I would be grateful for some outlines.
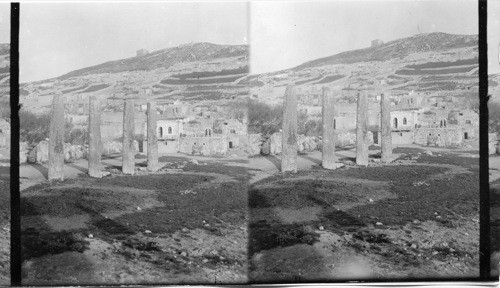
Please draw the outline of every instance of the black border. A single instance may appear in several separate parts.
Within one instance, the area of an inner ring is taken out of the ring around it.
[[[490,275],[491,262],[490,217],[489,171],[488,138],[488,61],[487,30],[487,0],[478,0],[478,22],[479,26],[478,37],[479,75],[479,108],[480,122],[479,126],[480,168],[479,177],[480,224],[479,247],[480,273],[479,277],[469,278],[439,278],[417,279],[368,279],[360,281],[339,280],[324,282],[320,284],[335,283],[356,283],[361,284],[369,282],[377,283],[414,282],[425,284],[423,281],[453,282],[458,281],[474,282],[479,281],[499,281]],[[11,156],[10,165],[11,177],[10,181],[11,213],[11,229],[10,233],[11,241],[10,252],[11,286],[21,286],[21,234],[19,174],[19,94],[19,24],[20,8],[19,3],[11,3],[10,61],[10,96],[11,118]],[[286,286],[287,283],[269,282],[265,284],[281,284]],[[306,281],[301,284],[314,283],[320,283],[312,281]],[[163,285],[159,283],[154,285],[147,285],[151,287]],[[110,284],[101,286],[120,286]],[[44,285],[48,287],[59,285]],[[136,284],[132,286],[141,286],[141,284]],[[240,285],[231,285],[232,288]]]
[[[10,97],[11,119],[11,134],[10,187],[11,209],[11,224],[10,237],[11,241],[10,250],[10,258],[11,286],[21,286],[21,239],[20,226],[21,222],[20,215],[20,205],[19,152],[19,96],[19,69],[18,65],[19,61],[19,11],[20,7],[19,3],[11,3],[10,59]]]

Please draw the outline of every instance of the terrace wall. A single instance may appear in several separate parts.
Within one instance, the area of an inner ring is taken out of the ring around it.
[[[463,132],[461,127],[450,127],[446,128],[419,128],[415,130],[414,140],[416,144],[428,146],[449,147],[458,146],[462,144],[463,140]]]
[[[227,151],[228,147],[226,137],[181,137],[179,140],[179,152],[184,153],[198,155],[208,156],[225,155]]]

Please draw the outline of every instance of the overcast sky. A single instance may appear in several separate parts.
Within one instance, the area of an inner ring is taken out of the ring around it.
[[[336,1],[309,2],[260,2],[252,3],[251,8],[250,36],[251,48],[252,74],[274,71],[294,67],[307,61],[336,54],[345,51],[369,47],[372,39],[381,39],[385,42],[418,34],[418,27],[422,33],[437,32],[443,32],[455,34],[478,34],[478,5],[476,0],[437,0],[417,1],[413,0],[383,1]]]
[[[0,3],[0,43],[10,43],[10,3]]]
[[[56,77],[73,70],[113,60],[136,56],[136,50],[143,48],[152,51],[176,46],[192,42],[209,42],[219,44],[248,44],[248,4],[244,2],[233,3],[221,2],[145,3],[116,3],[22,3],[20,9],[20,82],[26,82]]]
[[[489,61],[488,73],[491,74],[500,73],[499,55],[500,35],[500,0],[489,0],[488,3],[488,63]]]

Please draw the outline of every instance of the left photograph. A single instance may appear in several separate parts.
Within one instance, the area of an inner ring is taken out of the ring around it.
[[[22,3],[20,11],[20,141],[22,285],[149,284],[235,284],[247,282],[247,194],[248,178],[247,159],[252,147],[247,134],[248,64],[248,5],[244,3],[180,3]],[[0,76],[1,95],[9,93],[3,88],[3,72]],[[8,58],[0,48],[0,61]]]
[[[10,130],[10,104],[9,100],[10,86],[10,3],[0,3],[0,196],[2,200],[0,202],[0,286],[10,285]]]

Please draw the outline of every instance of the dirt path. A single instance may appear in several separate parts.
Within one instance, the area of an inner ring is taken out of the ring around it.
[[[169,155],[168,165],[181,168],[168,168],[156,173],[138,172],[133,176],[112,175],[101,179],[79,177],[87,162],[72,163],[66,175],[68,179],[61,183],[48,184],[43,178],[43,170],[39,167],[23,167],[24,177],[34,176],[24,180],[25,184],[22,194],[22,226],[24,238],[23,251],[30,254],[23,263],[23,284],[49,285],[86,284],[208,284],[241,284],[247,282],[247,269],[246,188],[246,183],[240,181],[246,177],[246,170],[239,165],[223,159],[199,158],[200,164],[189,163],[190,158],[183,155]],[[112,170],[120,164],[118,159],[107,159],[102,162]],[[136,159],[139,165],[145,159]],[[58,252],[36,252],[45,250]]]
[[[405,204],[404,188],[395,193],[394,186],[409,186],[417,193],[414,197],[418,198],[418,190],[434,189],[437,193],[441,188],[456,191],[457,188],[443,188],[454,179],[476,176],[471,167],[444,163],[454,157],[471,157],[470,153],[445,153],[443,149],[433,149],[434,156],[425,158],[423,163],[413,160],[390,164],[370,163],[371,167],[394,167],[386,170],[390,173],[378,172],[379,176],[368,176],[376,170],[368,168],[344,168],[330,172],[320,169],[309,169],[321,162],[321,153],[310,153],[298,158],[299,174],[292,176],[279,176],[276,158],[252,158],[249,167],[258,167],[263,171],[254,171],[250,193],[250,282],[282,282],[369,279],[385,279],[407,277],[423,278],[436,277],[476,277],[478,272],[477,252],[478,226],[478,217],[462,216],[453,214],[441,216],[440,210],[430,212],[431,217],[417,217],[397,225],[378,219],[378,215],[357,215],[364,210],[372,211],[371,206],[376,206],[379,215],[392,217],[397,221],[397,213],[408,214],[404,209],[399,212],[390,211],[392,206],[378,203],[399,203],[400,208],[412,209],[412,203]],[[354,157],[354,150],[338,152],[340,157]],[[395,177],[395,171],[399,171],[407,177]],[[464,191],[457,194],[474,191],[463,187]],[[418,171],[435,171],[420,175]],[[428,213],[417,208],[417,213]]]

